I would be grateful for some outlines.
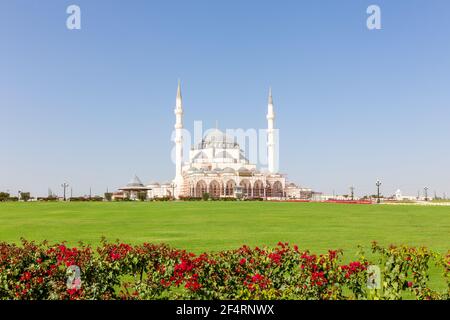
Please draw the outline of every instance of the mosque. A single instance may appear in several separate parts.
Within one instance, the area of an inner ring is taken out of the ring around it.
[[[286,176],[276,171],[275,160],[275,114],[271,89],[269,93],[267,116],[267,150],[268,170],[264,171],[258,170],[257,166],[249,161],[235,138],[228,135],[216,128],[205,135],[201,141],[191,147],[189,151],[189,161],[183,164],[183,116],[184,112],[182,100],[181,87],[179,82],[177,91],[175,112],[175,177],[173,181],[161,184],[153,182],[145,186],[137,176],[112,196],[116,199],[124,198],[137,199],[144,191],[148,199],[167,197],[179,199],[188,198],[201,198],[206,192],[212,199],[227,198],[260,199],[270,200],[293,199],[311,199],[315,193],[309,188],[302,188],[292,183],[287,183]]]

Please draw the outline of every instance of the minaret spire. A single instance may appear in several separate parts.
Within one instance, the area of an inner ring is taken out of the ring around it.
[[[275,164],[275,150],[274,123],[275,117],[273,101],[272,93],[272,89],[270,86],[269,90],[268,105],[267,119],[268,123],[267,133],[268,159],[268,171],[271,173],[276,173]]]
[[[176,104],[174,112],[176,117],[175,130],[175,158],[176,172],[174,182],[174,197],[179,198],[183,185],[182,167],[183,151],[183,109],[181,89],[181,83],[178,79],[178,84],[176,100]]]
[[[273,100],[272,93],[272,89],[273,88],[269,87],[269,92],[268,105],[273,107]]]
[[[182,98],[181,87],[181,83],[179,79],[178,81],[177,93],[176,98],[176,108],[178,109],[182,109]]]

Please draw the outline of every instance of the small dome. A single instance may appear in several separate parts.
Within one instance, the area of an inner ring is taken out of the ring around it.
[[[140,179],[135,175],[133,179],[127,184],[127,187],[144,187],[144,186]]]
[[[220,168],[216,168],[212,171],[217,172],[221,172],[224,170]]]
[[[287,186],[292,187],[298,187],[293,183],[291,183]]]
[[[248,168],[242,167],[238,169],[239,172],[246,173],[251,171],[247,169]]]
[[[188,169],[187,172],[188,173],[194,173],[198,171],[198,169],[194,167],[192,167]]]
[[[222,171],[225,173],[233,173],[234,175],[235,171],[235,170],[229,167],[226,168]]]

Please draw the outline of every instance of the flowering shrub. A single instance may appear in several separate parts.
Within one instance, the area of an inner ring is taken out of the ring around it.
[[[162,244],[145,244],[132,246],[124,243],[109,243],[104,241],[96,248],[80,243],[78,247],[69,247],[65,243],[52,245],[46,242],[36,243],[23,240],[21,246],[0,242],[0,299],[131,299],[135,300],[150,299],[363,299],[401,299],[405,292],[412,294],[418,299],[449,299],[449,289],[445,292],[438,292],[428,288],[428,266],[432,261],[442,268],[445,281],[449,288],[450,254],[439,255],[425,248],[395,247],[384,248],[374,243],[372,249],[378,260],[375,264],[362,256],[356,261],[342,263],[342,250],[332,251],[318,255],[281,242],[273,248],[251,248],[245,245],[237,249],[197,255]],[[368,265],[379,265],[382,272],[382,284],[380,290],[367,288]],[[81,277],[68,282],[68,276],[75,265],[79,268]]]
[[[379,262],[383,269],[384,280],[381,292],[375,292],[376,297],[381,297],[387,299],[401,299],[403,291],[407,290],[414,294],[416,298],[421,300],[442,299],[450,299],[450,293],[449,271],[450,267],[450,254],[443,256],[432,252],[428,249],[424,247],[418,248],[403,246],[391,246],[387,248],[381,247],[376,243],[372,243],[372,251],[379,254]],[[433,259],[436,265],[442,267],[444,271],[444,277],[447,284],[447,292],[441,293],[431,289],[427,285],[429,278],[428,274],[430,262]]]

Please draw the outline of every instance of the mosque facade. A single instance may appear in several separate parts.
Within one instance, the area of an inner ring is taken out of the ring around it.
[[[140,193],[146,192],[148,199],[167,197],[179,199],[192,198],[202,198],[205,194],[214,199],[227,198],[260,199],[273,200],[280,199],[310,199],[314,194],[311,189],[300,187],[293,183],[288,183],[286,176],[276,170],[275,121],[274,106],[271,89],[269,92],[267,112],[267,170],[258,170],[257,165],[249,161],[234,137],[228,135],[217,128],[208,132],[201,141],[192,146],[189,151],[189,158],[188,162],[183,162],[183,117],[184,113],[180,82],[177,89],[176,104],[174,111],[175,117],[175,177],[173,181],[161,184],[155,181],[145,186],[136,175],[125,187],[119,188],[120,192],[115,194],[116,198],[123,198],[138,199]]]

